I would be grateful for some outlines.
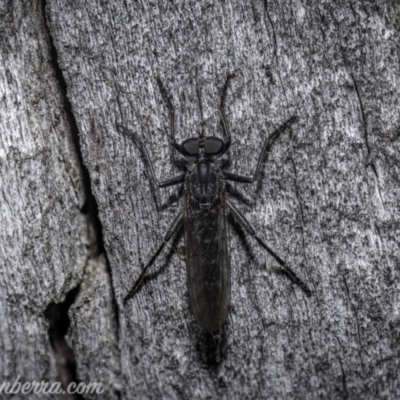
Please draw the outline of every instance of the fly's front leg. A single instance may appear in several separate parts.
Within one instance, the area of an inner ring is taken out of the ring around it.
[[[176,162],[174,155],[174,149],[180,151],[180,145],[176,142],[175,131],[175,117],[176,117],[174,105],[172,98],[166,89],[159,75],[156,75],[156,79],[162,96],[164,100],[167,104],[169,111],[170,122],[169,139],[170,146],[172,147],[172,157],[175,164]]]
[[[141,285],[149,270],[165,246],[176,232],[182,227],[183,223],[183,213],[179,213],[174,220],[167,232],[162,243],[151,258],[142,271],[139,277],[136,281],[132,288],[124,298],[124,304],[133,296]]]
[[[132,139],[142,153],[148,165],[150,171],[151,177],[155,184],[159,187],[166,187],[179,184],[184,182],[185,178],[185,174],[182,174],[173,178],[163,181],[159,181],[156,177],[153,165],[150,157],[143,143],[137,136],[137,135],[120,124],[117,124],[117,128],[125,135]]]
[[[257,236],[256,232],[249,222],[242,213],[227,200],[228,206],[234,217],[239,223],[250,235],[254,237],[257,241],[270,255],[274,257],[276,261],[280,264],[281,268],[292,281],[300,286],[305,293],[309,296],[311,295],[311,291],[308,287],[297,275],[272,249],[260,238]]]
[[[248,177],[224,171],[224,175],[226,180],[239,182],[246,183],[251,183],[255,182],[258,178],[261,171],[264,160],[267,153],[272,145],[282,132],[289,128],[297,119],[297,116],[293,116],[289,119],[272,133],[269,138],[265,140],[257,165],[256,170],[253,177]]]
[[[224,110],[225,106],[225,100],[228,87],[230,80],[235,76],[232,74],[228,74],[227,78],[222,90],[221,95],[220,102],[220,106],[219,110],[221,123],[223,129],[223,133],[225,140],[225,148],[223,153],[226,153],[229,148],[231,144],[231,137]]]

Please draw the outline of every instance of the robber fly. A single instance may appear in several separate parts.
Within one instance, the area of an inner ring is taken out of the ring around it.
[[[184,183],[183,210],[178,213],[167,232],[162,243],[146,265],[134,285],[125,298],[125,302],[132,297],[142,283],[149,270],[169,240],[184,226],[185,248],[185,258],[187,266],[187,278],[191,308],[194,316],[201,327],[208,332],[217,332],[227,318],[231,290],[230,277],[231,273],[229,247],[228,215],[232,214],[236,220],[278,263],[284,272],[310,296],[311,292],[295,273],[260,237],[241,212],[227,199],[226,180],[244,183],[253,183],[258,179],[266,155],[272,144],[282,132],[289,128],[296,120],[295,116],[291,117],[266,139],[259,157],[255,173],[252,177],[243,176],[223,170],[217,161],[230,149],[231,137],[224,112],[225,99],[229,83],[233,75],[228,75],[221,94],[219,110],[224,140],[214,136],[204,136],[203,132],[197,137],[189,138],[178,144],[175,138],[175,111],[172,98],[168,94],[161,80],[156,78],[162,94],[168,105],[170,117],[170,129],[169,140],[173,148],[189,161],[186,173],[161,182],[156,178],[152,161],[143,143],[135,134],[119,124],[118,129],[132,139],[142,153],[150,171],[151,178],[158,187],[167,187]]]

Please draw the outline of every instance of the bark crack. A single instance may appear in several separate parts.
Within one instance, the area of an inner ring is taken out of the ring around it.
[[[291,161],[293,166],[295,181],[295,190],[296,198],[299,204],[300,212],[302,227],[301,231],[302,233],[302,243],[303,251],[305,259],[307,259],[306,254],[305,248],[304,231],[304,216],[302,202],[300,197],[297,179],[297,171],[295,163],[293,158],[290,158]]]
[[[378,177],[377,171],[375,165],[370,159],[371,153],[371,149],[370,147],[368,134],[367,125],[364,108],[362,100],[357,83],[352,72],[350,70],[349,74],[351,77],[356,93],[359,104],[363,123],[364,137],[365,142],[367,150],[368,158],[368,165],[370,165],[376,177],[377,179]]]
[[[376,185],[378,196],[383,208],[385,209],[378,178],[379,179],[377,170],[375,164],[371,159],[371,150],[368,133],[366,116],[365,115],[364,107],[358,85],[354,76],[351,70],[348,66],[347,60],[344,51],[341,47],[341,52],[343,59],[345,68],[352,80],[355,91],[360,108],[363,126],[364,135],[364,139],[367,151],[367,158],[368,158],[367,162],[366,167],[370,166],[372,170],[376,180]]]
[[[355,91],[360,108],[361,115],[364,135],[364,139],[367,151],[368,159],[367,166],[371,166],[375,176],[378,178],[377,170],[375,164],[370,160],[371,154],[371,147],[370,147],[368,131],[367,126],[367,120],[365,114],[364,107],[362,99],[357,82],[354,76],[352,71],[349,69],[346,57],[343,48],[341,48],[342,58],[343,56],[344,65],[352,80]]]
[[[82,181],[85,197],[85,202],[80,211],[86,216],[90,239],[89,259],[93,259],[103,254],[105,258],[107,272],[110,278],[110,282],[115,319],[116,335],[119,343],[119,310],[114,290],[113,279],[107,254],[104,244],[102,224],[99,215],[98,205],[95,197],[92,191],[91,179],[88,169],[84,163],[79,138],[79,129],[67,93],[67,84],[58,62],[58,55],[47,20],[46,8],[47,0],[42,0],[41,5],[43,22],[48,38],[50,59],[54,72],[63,100],[63,107],[68,119],[72,140],[79,165],[81,171]],[[75,358],[72,350],[66,343],[65,338],[69,325],[68,310],[75,300],[79,291],[79,285],[68,293],[65,301],[56,306],[59,310],[57,320],[59,324],[64,324],[67,328],[62,331],[55,334],[52,328],[52,316],[50,319],[50,325],[49,332],[51,340],[57,337],[56,341],[63,341],[68,349],[69,356],[72,361],[65,366],[70,369],[69,376],[76,378],[76,369]],[[46,312],[50,315],[54,308],[53,303],[48,306]],[[57,370],[60,376],[64,371]]]
[[[272,30],[272,35],[274,46],[274,52],[273,50],[274,57],[276,60],[277,62],[277,41],[275,29],[268,11],[268,0],[264,0],[264,4],[265,12],[266,15]]]
[[[341,358],[338,353],[338,356],[337,354],[339,365],[341,370],[342,378],[342,382],[343,398],[348,400],[349,394],[347,387],[347,379],[346,374],[343,367],[343,363]],[[338,337],[336,337],[336,339],[341,349],[343,348],[343,347]]]
[[[268,0],[264,0],[264,4],[265,12],[267,18],[272,30],[273,36],[274,49],[273,52],[274,58],[276,62],[276,65],[279,66],[279,63],[277,53],[277,46],[278,48],[277,42],[277,38],[274,25],[273,26],[272,20],[268,12]],[[286,107],[288,107],[288,99],[286,91],[286,88],[282,81],[281,73],[279,68],[277,68],[277,72],[280,84],[282,88],[286,101]]]
[[[358,342],[359,344],[359,354],[361,367],[364,372],[364,365],[362,355],[361,353],[362,349],[362,345],[358,315],[356,309],[353,305],[350,298],[350,294],[348,284],[344,273],[343,275],[343,279],[346,290],[347,298],[349,302],[349,304],[352,310],[355,317],[356,326]]]
[[[301,230],[302,242],[303,256],[306,263],[308,264],[308,262],[305,243],[304,226],[305,228],[304,217],[303,204],[299,191],[297,172],[296,165],[292,156],[290,159],[291,163],[292,162],[294,174],[295,184],[295,193],[298,204],[299,204],[301,221]],[[307,269],[306,268],[308,279],[310,279]]]
[[[68,385],[73,382],[79,384],[80,382],[77,377],[77,372],[75,356],[72,349],[68,344],[65,337],[66,337],[70,324],[70,319],[68,313],[71,306],[75,301],[80,289],[80,284],[79,284],[67,293],[65,300],[61,303],[54,303],[49,304],[44,313],[45,317],[49,322],[49,327],[48,331],[49,335],[50,343],[53,349],[58,376],[64,389],[67,390]],[[77,393],[75,394],[71,394],[67,397],[74,400],[84,400],[84,397]]]

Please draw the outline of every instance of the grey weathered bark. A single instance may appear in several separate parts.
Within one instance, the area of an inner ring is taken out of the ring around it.
[[[400,135],[399,6],[396,2],[360,1],[325,3],[314,1],[136,2],[68,1],[7,1],[1,4],[1,182],[1,248],[2,278],[0,283],[2,380],[72,380],[75,369],[64,364],[73,353],[77,379],[83,382],[103,382],[105,394],[98,396],[84,394],[83,398],[227,398],[348,398],[357,399],[394,398],[400,395],[399,372],[400,313],[399,308],[399,141]],[[122,300],[180,208],[179,188],[152,191],[139,150],[116,130],[116,123],[122,123],[142,137],[154,160],[157,177],[177,175],[167,141],[168,113],[153,76],[159,73],[175,100],[178,140],[197,135],[203,126],[207,133],[221,135],[217,110],[219,91],[229,71],[236,74],[227,97],[227,115],[234,140],[230,170],[249,175],[253,171],[262,142],[274,128],[295,113],[300,121],[277,141],[269,155],[260,185],[233,184],[247,201],[239,206],[265,239],[315,291],[310,299],[279,272],[275,261],[239,230],[231,229],[232,304],[224,330],[220,364],[213,362],[212,345],[190,315],[184,263],[174,254],[177,240],[161,255],[145,285],[125,307]]]

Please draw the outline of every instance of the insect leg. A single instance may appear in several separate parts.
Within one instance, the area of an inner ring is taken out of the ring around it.
[[[155,184],[159,187],[165,187],[175,185],[181,183],[183,183],[185,178],[185,174],[182,174],[173,178],[160,182],[156,177],[153,165],[150,158],[149,154],[143,143],[137,136],[137,135],[120,124],[117,124],[117,128],[125,135],[132,139],[139,149],[143,154],[150,170],[151,176]]]
[[[138,279],[136,281],[132,288],[124,298],[124,304],[134,295],[142,283],[151,266],[152,266],[159,255],[165,246],[175,233],[182,227],[183,221],[183,213],[179,213],[174,220],[168,230],[161,245],[158,248],[144,268]]]
[[[273,132],[265,141],[257,164],[256,170],[253,177],[248,177],[224,171],[224,175],[226,180],[234,181],[238,182],[247,183],[252,183],[257,180],[261,171],[264,160],[267,153],[272,145],[282,132],[288,128],[297,120],[297,116],[293,116],[290,118]]]
[[[249,222],[241,212],[227,200],[227,203],[230,210],[235,218],[239,223],[250,235],[254,237],[257,241],[269,254],[275,258],[275,259],[280,265],[282,269],[285,273],[292,281],[300,286],[305,293],[309,296],[311,295],[311,291],[308,287],[296,274],[267,244],[260,238],[257,236],[256,232]]]
[[[175,149],[180,150],[180,146],[179,145],[176,141],[175,134],[175,111],[174,104],[172,98],[169,94],[162,82],[159,76],[157,74],[156,79],[162,95],[168,106],[170,119],[170,128],[169,137],[170,145]]]
[[[225,140],[225,148],[224,153],[228,150],[231,144],[231,137],[224,111],[226,93],[230,80],[235,76],[232,74],[228,74],[226,81],[224,85],[221,93],[220,104],[219,112],[220,114],[221,123]]]

